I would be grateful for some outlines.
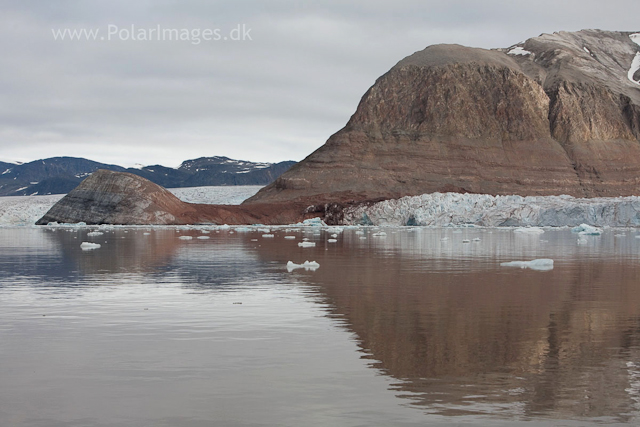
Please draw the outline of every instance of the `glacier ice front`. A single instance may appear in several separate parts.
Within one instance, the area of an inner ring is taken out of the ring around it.
[[[521,231],[528,233],[539,233],[543,230],[534,228],[546,226],[555,227],[567,226],[574,227],[583,224],[599,227],[640,227],[640,197],[635,196],[612,198],[576,198],[569,196],[531,196],[525,197],[516,195],[496,196],[481,194],[433,193],[416,196],[410,196],[345,209],[343,222],[348,225],[403,226],[436,226],[440,227],[470,225],[493,227],[507,226],[512,227],[532,227]]]

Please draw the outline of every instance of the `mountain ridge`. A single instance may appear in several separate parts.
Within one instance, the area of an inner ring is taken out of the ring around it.
[[[37,160],[25,163],[14,163],[0,162],[0,196],[26,195],[65,194],[78,186],[83,179],[100,169],[118,172],[128,172],[145,178],[164,187],[171,188],[205,186],[248,185],[265,185],[271,182],[296,162],[286,161],[275,163],[253,162],[231,159],[223,156],[205,157],[185,161],[177,168],[171,168],[160,165],[153,165],[136,168],[130,168],[98,162],[82,158],[64,156]]]
[[[499,195],[570,195],[578,197],[621,196],[640,194],[640,84],[633,79],[640,76],[640,33],[583,30],[575,33],[564,32],[545,34],[507,48],[489,50],[455,45],[433,45],[402,59],[369,88],[345,127],[330,137],[325,144],[248,200],[246,204],[304,199],[314,204],[396,198],[436,192],[463,192]]]

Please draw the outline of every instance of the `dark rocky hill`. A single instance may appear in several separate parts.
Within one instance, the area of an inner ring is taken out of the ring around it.
[[[640,71],[640,35],[628,32],[585,30],[581,32],[545,34],[505,49],[486,50],[453,45],[431,46],[404,59],[376,81],[363,97],[355,113],[344,128],[332,136],[324,145],[245,203],[304,200],[315,203],[386,198],[450,191],[496,194],[545,195],[567,194],[582,197],[640,195]]]

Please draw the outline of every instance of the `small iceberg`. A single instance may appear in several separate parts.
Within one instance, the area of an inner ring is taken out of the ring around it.
[[[328,239],[327,242],[330,243],[336,243],[337,241],[337,239]]]
[[[183,240],[192,240],[193,238],[192,236],[186,235],[182,235],[184,236],[179,236],[178,239]]]
[[[284,236],[284,239],[293,240],[297,239],[296,238],[296,236]]]
[[[578,233],[581,235],[601,235],[603,231],[601,229],[591,226],[587,224],[581,224],[581,225],[573,228],[571,232]]]
[[[548,271],[554,269],[554,261],[551,259],[538,259],[530,261],[520,261],[504,262],[499,265],[506,267],[528,268],[533,270],[542,271]]]
[[[263,233],[262,238],[274,238],[274,234],[264,234]]]
[[[104,235],[104,233],[99,231],[88,232],[87,235],[89,237],[95,237],[99,236]]]
[[[387,236],[386,232],[381,231],[379,232],[373,233],[372,237],[385,237]]]
[[[306,226],[327,227],[327,225],[321,218],[317,217],[313,218],[307,219],[300,223],[292,224],[294,226]]]
[[[203,240],[210,239],[210,237],[208,236],[198,236],[197,239]]]
[[[291,261],[289,261],[286,266],[288,272],[291,272],[298,269],[304,269],[307,271],[313,271],[317,270],[320,266],[320,264],[314,261],[306,261],[302,264],[298,264],[294,263]]]
[[[88,242],[82,242],[80,246],[83,251],[90,250],[92,250],[100,248],[101,246],[100,244]]]
[[[514,229],[514,233],[531,234],[543,234],[544,230],[542,228],[538,227],[521,227]]]
[[[299,241],[298,246],[304,248],[315,247],[317,243],[313,242],[303,241],[305,242],[300,242]]]

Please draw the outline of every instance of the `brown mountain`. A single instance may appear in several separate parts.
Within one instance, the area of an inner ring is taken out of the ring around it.
[[[363,97],[355,113],[344,128],[332,136],[324,145],[246,202],[251,203],[302,200],[312,203],[389,198],[435,192],[453,191],[494,194],[549,195],[567,194],[582,197],[636,195],[640,178],[640,92],[640,72],[639,37],[632,33],[586,30],[573,33],[562,32],[542,35],[506,49],[486,50],[453,45],[431,46],[404,59],[376,81]]]
[[[340,222],[343,204],[429,193],[450,191],[495,194],[544,195],[567,194],[580,197],[637,195],[640,173],[640,34],[591,30],[545,34],[506,49],[487,50],[453,45],[433,45],[400,61],[368,90],[347,125],[302,162],[298,163],[242,205],[234,207],[187,204],[168,196],[150,183],[123,173],[96,173],[58,203],[39,223],[51,221],[102,223],[289,223],[308,217],[324,215],[326,222]]]

